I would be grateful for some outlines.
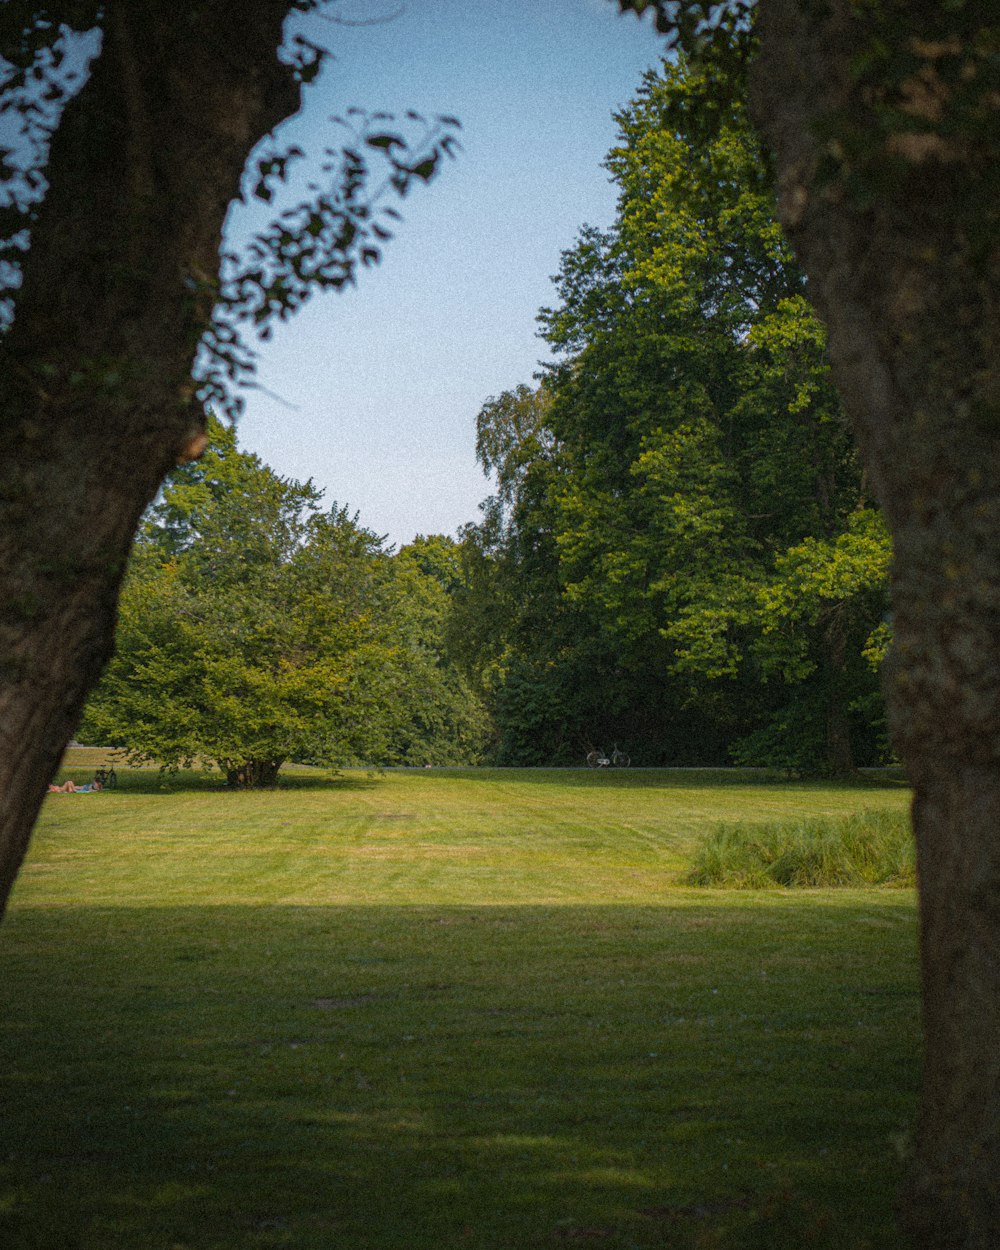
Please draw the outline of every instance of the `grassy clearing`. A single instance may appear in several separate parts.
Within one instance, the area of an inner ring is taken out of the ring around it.
[[[430,773],[320,780],[304,775],[274,794],[230,794],[132,772],[112,794],[51,797],[0,941],[3,1007],[0,1013],[0,1244],[11,1250],[151,1250],[525,1248],[593,1243],[618,1250],[664,1247],[881,1247],[895,1244],[889,1203],[901,1169],[897,1147],[912,1117],[917,1049],[913,895],[907,891],[718,892],[677,885],[703,832],[723,820],[838,817],[867,808],[901,812],[907,799],[901,788],[809,786],[675,773]]]
[[[692,885],[743,888],[889,885],[912,888],[915,884],[915,850],[907,813],[895,811],[867,810],[842,817],[802,819],[796,822],[757,824],[722,824],[706,837],[695,853],[693,867],[683,880]]]

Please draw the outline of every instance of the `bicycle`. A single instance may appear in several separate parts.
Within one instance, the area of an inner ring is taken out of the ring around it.
[[[587,766],[592,768],[621,767],[630,767],[631,761],[627,753],[620,750],[615,742],[613,750],[610,756],[596,749],[590,751],[586,757]]]

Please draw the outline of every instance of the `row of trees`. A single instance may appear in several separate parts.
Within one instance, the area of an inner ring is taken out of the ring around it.
[[[606,164],[619,189],[617,218],[608,232],[585,228],[555,277],[559,302],[539,317],[554,358],[534,386],[521,385],[484,404],[477,421],[477,453],[497,488],[459,543],[425,538],[394,556],[342,509],[324,512],[314,486],[280,479],[213,422],[207,455],[177,471],[144,522],[122,599],[117,657],[89,706],[83,733],[174,767],[199,756],[218,762],[233,783],[270,784],[284,761],[410,763],[492,760],[506,764],[577,763],[591,746],[621,742],[638,763],[757,764],[839,773],[885,758],[886,736],[877,669],[888,644],[888,534],[867,486],[830,372],[823,329],[805,298],[804,281],[778,225],[763,158],[748,119],[742,78],[715,64],[679,61],[647,74],[634,100],[618,117],[620,140]]]
[[[498,759],[511,764],[578,760],[589,740],[622,740],[642,762],[775,764],[840,772],[881,758],[886,739],[877,670],[887,642],[888,534],[865,480],[829,367],[824,330],[806,299],[804,280],[777,222],[767,167],[748,119],[743,79],[709,62],[696,67],[681,61],[647,74],[635,99],[617,118],[620,137],[606,164],[619,189],[617,217],[609,232],[585,228],[555,277],[560,302],[539,314],[543,335],[556,356],[534,387],[522,385],[485,404],[478,418],[478,456],[497,484],[480,521],[463,533],[467,586],[457,611],[465,616],[466,665],[494,713]]]
[[[81,732],[84,738],[124,749],[134,759],[153,759],[171,768],[206,759],[220,766],[231,785],[271,785],[283,762],[409,764],[471,762],[478,758],[486,724],[482,705],[441,650],[449,599],[424,541],[391,556],[377,537],[341,508],[323,510],[321,493],[311,484],[281,478],[254,456],[238,449],[233,431],[212,420],[209,448],[198,462],[177,469],[143,522],[122,596],[116,655],[88,706]]]

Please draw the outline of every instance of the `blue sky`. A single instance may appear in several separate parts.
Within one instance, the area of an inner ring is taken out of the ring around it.
[[[333,501],[358,509],[362,523],[399,545],[419,533],[450,533],[478,515],[477,505],[490,489],[473,456],[475,417],[486,399],[531,378],[546,350],[536,335],[535,313],[555,298],[550,278],[584,222],[606,226],[614,217],[615,192],[600,164],[616,138],[612,112],[630,100],[645,68],[659,63],[663,44],[648,21],[620,15],[607,0],[341,0],[329,10],[351,21],[399,14],[382,25],[346,26],[305,18],[306,33],[332,49],[336,58],[305,94],[302,115],[290,126],[290,136],[315,148],[338,137],[326,119],[349,108],[458,115],[464,149],[429,188],[419,187],[402,203],[403,220],[378,269],[363,271],[356,289],[315,299],[262,348],[257,378],[277,399],[251,391],[239,441],[283,475],[314,479]]]

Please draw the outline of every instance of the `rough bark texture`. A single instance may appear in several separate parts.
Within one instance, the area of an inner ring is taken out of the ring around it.
[[[900,1214],[916,1245],[927,1250],[985,1250],[1000,1242],[1000,547],[1000,265],[995,240],[985,248],[975,222],[995,213],[995,197],[982,194],[996,175],[1000,139],[966,142],[952,132],[933,133],[936,116],[948,115],[949,88],[936,73],[938,58],[957,55],[954,40],[912,42],[922,16],[940,25],[946,6],[900,6],[895,36],[926,62],[919,81],[896,85],[908,111],[932,133],[921,138],[884,136],[882,154],[888,175],[869,196],[860,193],[835,146],[837,125],[865,117],[876,103],[859,88],[851,67],[866,45],[865,8],[848,1],[760,0],[761,51],[754,75],[754,111],[775,156],[781,217],[811,283],[810,293],[827,323],[834,371],[894,536],[895,651],[887,689],[896,742],[915,789],[914,818],[919,860],[925,1068],[916,1154]]]
[[[6,900],[25,851],[33,821],[90,689],[111,652],[118,592],[137,519],[202,422],[190,385],[194,352],[211,310],[211,297],[199,283],[216,275],[222,225],[252,145],[298,106],[298,90],[290,70],[275,59],[288,0],[211,0],[178,6],[173,0],[109,0],[104,6],[104,42],[89,82],[68,107],[53,143],[47,172],[50,188],[34,230],[13,327],[0,343],[0,785],[0,909]]]

